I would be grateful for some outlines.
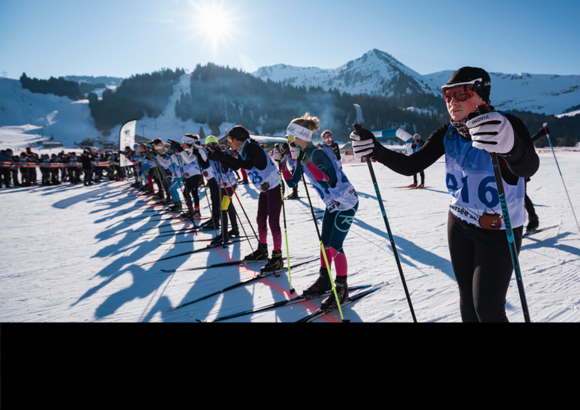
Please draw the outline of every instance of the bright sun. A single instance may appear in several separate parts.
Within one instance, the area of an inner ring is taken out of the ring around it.
[[[232,36],[234,19],[231,16],[231,12],[224,10],[223,5],[215,2],[210,2],[201,5],[192,3],[195,8],[194,25],[196,32],[196,36],[204,37],[212,43],[212,47],[216,49],[220,43],[226,43]]]

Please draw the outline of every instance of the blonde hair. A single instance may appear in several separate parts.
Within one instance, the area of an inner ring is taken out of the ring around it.
[[[320,121],[318,117],[314,117],[310,115],[310,113],[306,112],[302,117],[292,120],[291,124],[292,123],[294,123],[308,129],[313,132],[314,132],[320,129]]]
[[[322,132],[321,137],[323,140],[327,134],[330,134],[332,137],[332,132],[330,130],[326,130]]]

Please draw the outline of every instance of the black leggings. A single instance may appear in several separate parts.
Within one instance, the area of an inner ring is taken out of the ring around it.
[[[199,207],[199,196],[198,191],[199,183],[201,175],[198,174],[185,179],[185,190],[184,194],[188,207],[192,209],[192,201],[191,196],[193,196],[193,203],[195,207]]]
[[[513,270],[511,256],[505,230],[488,230],[471,225],[457,218],[450,211],[448,219],[448,241],[452,265],[460,293],[460,309],[463,322],[508,322],[505,310],[506,296]],[[523,226],[513,229],[518,255],[521,248]]]

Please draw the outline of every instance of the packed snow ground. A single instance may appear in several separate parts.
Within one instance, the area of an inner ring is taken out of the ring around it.
[[[152,213],[145,200],[125,182],[107,182],[89,187],[67,185],[0,190],[3,228],[0,237],[0,322],[182,322],[207,320],[288,298],[288,274],[267,278],[177,310],[171,308],[251,277],[261,265],[205,269],[210,264],[238,260],[252,250],[247,241],[166,261],[141,265],[145,262],[203,247],[207,242],[165,244],[194,238],[193,234],[158,237],[159,233],[182,229],[183,223],[169,224],[158,217],[135,219]],[[444,163],[441,159],[426,171],[426,190],[412,190],[397,188],[411,184],[412,178],[398,175],[379,164],[374,165],[418,322],[460,322],[458,291],[448,254],[446,231],[449,196],[444,185]],[[528,192],[536,207],[541,227],[554,227],[524,240],[520,260],[531,319],[535,322],[580,322],[580,236],[552,155],[542,152],[540,170],[528,185]],[[361,196],[359,210],[344,245],[349,264],[349,285],[385,284],[380,290],[343,309],[345,318],[355,322],[411,322],[411,316],[366,164],[345,165],[345,171]],[[319,247],[303,185],[299,186],[300,199],[286,202],[290,257],[318,257]],[[318,299],[230,320],[241,322],[293,322],[314,310],[321,303]],[[580,161],[577,153],[558,153],[558,159],[573,203],[580,212]],[[316,279],[320,265],[317,261],[292,270],[292,284],[299,293]],[[513,277],[507,297],[507,314],[511,322],[524,322],[516,281]],[[251,185],[241,185],[237,192],[254,227],[258,193]],[[160,269],[205,267],[201,270],[164,273]],[[331,313],[317,322],[335,322],[340,320],[338,313]],[[207,199],[201,194],[202,214],[209,215]],[[237,202],[236,207],[249,233],[250,228]],[[313,196],[313,207],[321,210],[323,203]],[[195,238],[211,238],[211,233],[200,233]]]

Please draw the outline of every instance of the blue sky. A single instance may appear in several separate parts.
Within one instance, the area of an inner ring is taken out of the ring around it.
[[[198,64],[214,63],[253,71],[259,67],[281,63],[298,66],[329,68],[340,66],[374,48],[387,52],[420,74],[427,74],[443,70],[453,70],[465,65],[478,66],[492,72],[546,74],[580,74],[580,1],[480,1],[302,0],[285,1],[269,0],[0,0],[0,72],[6,72],[9,78],[19,78],[22,73],[39,78],[68,75],[106,75],[124,77],[139,73],[152,72],[164,67],[192,69]]]

